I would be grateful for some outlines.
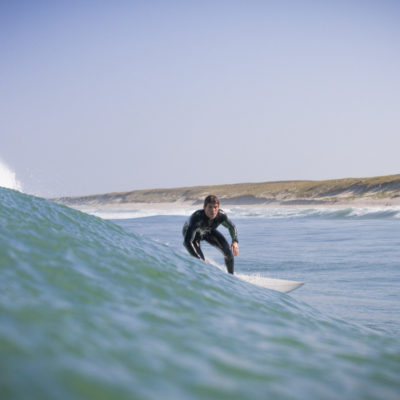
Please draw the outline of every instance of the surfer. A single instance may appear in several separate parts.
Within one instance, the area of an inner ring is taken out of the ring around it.
[[[220,204],[217,196],[211,195],[205,197],[203,209],[194,212],[191,216],[188,222],[185,223],[182,231],[184,238],[184,245],[190,254],[207,262],[200,247],[200,241],[204,240],[221,251],[224,255],[226,268],[230,274],[234,274],[234,256],[238,256],[239,250],[236,227],[230,220],[226,214],[219,208]],[[228,229],[232,240],[231,247],[224,236],[216,229],[221,224]]]

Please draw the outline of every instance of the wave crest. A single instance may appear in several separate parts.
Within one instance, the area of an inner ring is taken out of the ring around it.
[[[17,180],[15,172],[0,159],[0,187],[2,187],[19,191],[22,191],[22,184]]]

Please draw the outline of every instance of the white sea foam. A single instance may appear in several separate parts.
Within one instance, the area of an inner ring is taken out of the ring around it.
[[[17,180],[15,172],[9,167],[1,160],[0,161],[0,187],[3,187],[20,191],[22,191],[22,184]]]
[[[288,208],[284,207],[270,208],[239,208],[225,209],[232,218],[268,218],[272,219],[287,218],[330,218],[334,219],[341,218],[400,218],[400,206],[394,206],[392,207],[364,207],[332,208],[328,207],[308,208]]]
[[[352,219],[363,218],[400,218],[400,207],[370,207],[336,208],[288,208],[284,207],[270,208],[250,208],[242,207],[223,208],[232,219],[251,218],[265,218],[270,219],[293,218],[310,218],[337,219],[348,218]],[[131,219],[158,216],[190,216],[198,207],[189,208],[157,207],[152,208],[149,206],[145,208],[122,209],[106,207],[90,208],[81,208],[82,211],[105,219]]]
[[[104,219],[131,219],[148,217],[157,216],[189,216],[194,210],[180,209],[123,209],[123,210],[104,208],[105,209],[99,208],[83,208],[80,210],[89,214],[97,216]]]

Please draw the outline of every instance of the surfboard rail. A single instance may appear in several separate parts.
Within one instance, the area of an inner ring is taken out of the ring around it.
[[[241,274],[235,274],[235,276],[244,281],[250,283],[254,285],[268,289],[277,291],[283,293],[288,293],[304,285],[304,282],[289,280],[271,278],[256,274],[251,275]]]

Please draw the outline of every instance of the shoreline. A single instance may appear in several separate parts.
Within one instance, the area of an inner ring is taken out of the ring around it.
[[[250,209],[327,209],[370,208],[400,208],[400,197],[393,199],[358,199],[327,202],[298,199],[287,200],[283,202],[278,201],[249,203],[237,203],[228,201],[220,200],[221,209],[227,208]],[[82,211],[93,210],[116,211],[149,210],[178,210],[193,211],[202,208],[202,204],[198,202],[178,201],[176,202],[126,202],[122,203],[108,202],[101,202],[81,204],[65,204],[68,206]]]

